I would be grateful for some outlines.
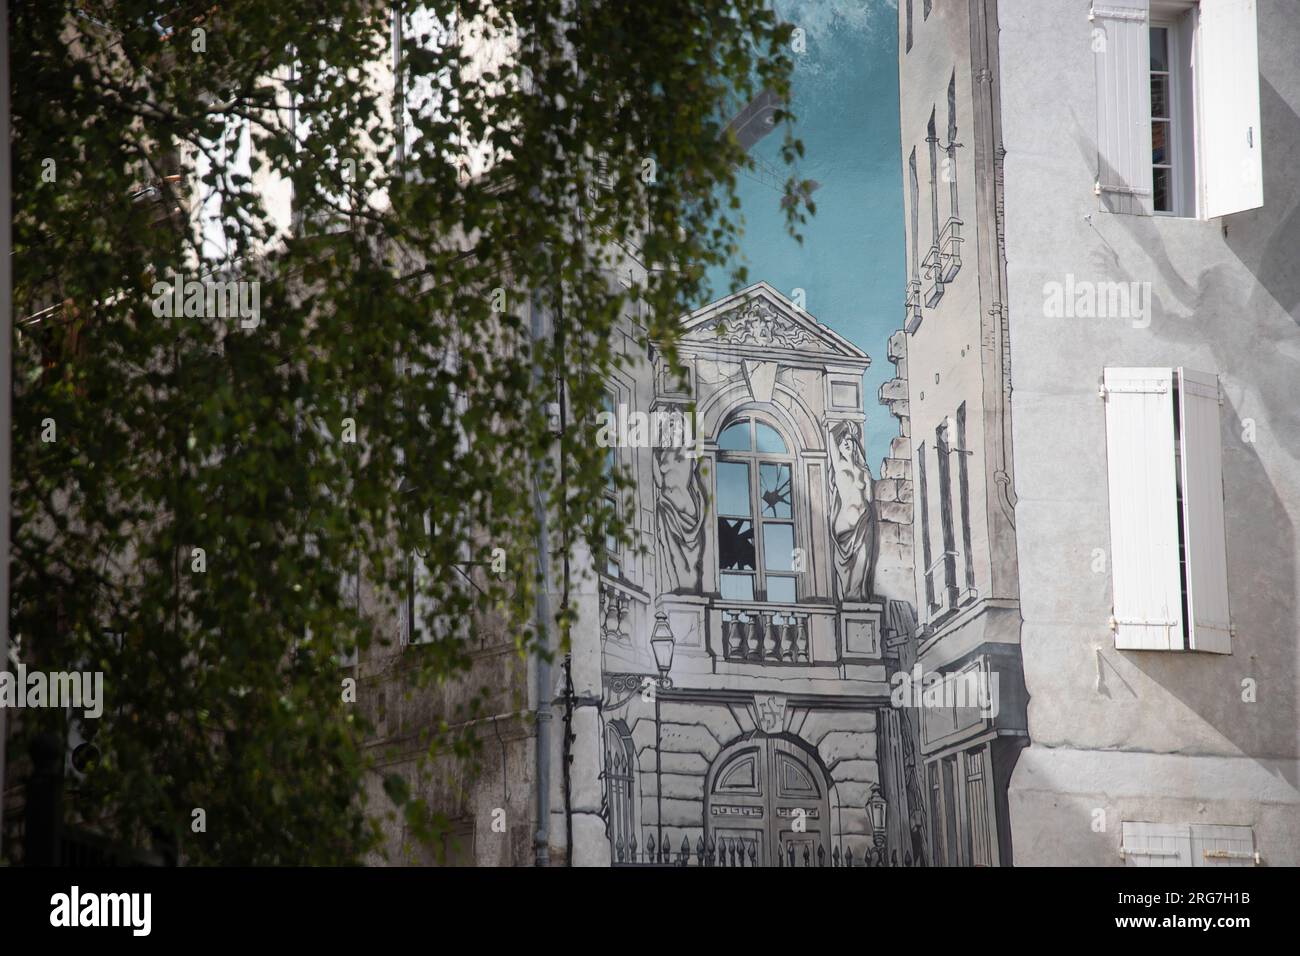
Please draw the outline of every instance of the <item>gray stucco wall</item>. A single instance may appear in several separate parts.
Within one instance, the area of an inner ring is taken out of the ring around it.
[[[1119,864],[1120,821],[1251,825],[1266,864],[1300,864],[1300,712],[1297,708],[1300,463],[1300,167],[1300,7],[1292,0],[1259,0],[1258,25],[1265,202],[1263,208],[1211,221],[1118,215],[1102,212],[1092,191],[1097,165],[1095,79],[1088,0],[1005,0],[1000,5],[1008,267],[1023,661],[1028,691],[1031,746],[1021,756],[1011,783],[1010,810],[1017,863]],[[1230,601],[1235,632],[1231,655],[1117,651],[1108,625],[1112,604],[1104,406],[1097,390],[1105,366],[1184,366],[1220,375]],[[1077,281],[1151,282],[1152,304],[1148,329],[1123,319],[1047,318],[1043,287],[1069,275]],[[1257,681],[1257,703],[1243,703],[1242,680]],[[1255,441],[1243,441],[1245,419],[1254,421]],[[1105,810],[1105,831],[1094,830],[1097,809]],[[1093,570],[1096,549],[1106,554],[1105,567]]]

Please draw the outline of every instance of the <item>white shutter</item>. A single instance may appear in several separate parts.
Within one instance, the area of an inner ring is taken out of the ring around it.
[[[427,591],[430,573],[424,557],[414,550],[410,555],[412,569],[409,578],[411,592],[402,609],[407,619],[405,623],[406,644],[421,644],[430,642],[433,638],[427,626],[427,617],[431,604]]]
[[[1263,203],[1256,0],[1200,0],[1197,32],[1196,77],[1197,133],[1203,216],[1212,218],[1260,207]]]
[[[1152,164],[1150,102],[1149,0],[1096,0],[1090,14],[1093,27],[1093,45],[1096,73],[1097,107],[1098,187],[1103,208],[1111,212],[1144,215],[1152,215]]]
[[[1191,824],[1190,829],[1191,852],[1192,866],[1245,867],[1260,865],[1252,827],[1239,825]]]
[[[1138,867],[1219,866],[1259,866],[1253,830],[1250,826],[1232,825],[1156,823],[1124,821],[1122,825],[1121,854],[1126,866]]]
[[[1182,609],[1173,404],[1173,370],[1168,368],[1107,369],[1104,373],[1114,616],[1117,649],[1183,649]]]
[[[1122,822],[1121,854],[1127,867],[1173,867],[1193,865],[1192,859],[1190,826],[1170,823]]]
[[[1219,390],[1217,376],[1181,368],[1178,372],[1182,451],[1181,458],[1184,538],[1188,599],[1189,649],[1230,654],[1230,631],[1220,429]]]

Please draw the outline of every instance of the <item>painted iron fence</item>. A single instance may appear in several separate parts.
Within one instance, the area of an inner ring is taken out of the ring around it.
[[[773,868],[818,867],[848,867],[915,866],[910,853],[900,862],[896,851],[891,851],[887,857],[883,850],[872,848],[856,856],[851,846],[843,850],[837,845],[828,851],[826,845],[814,840],[783,844],[775,862],[762,861],[759,841],[737,837],[697,837],[693,845],[689,836],[684,834],[679,844],[674,837],[667,835],[660,841],[652,834],[647,836],[644,845],[639,845],[634,835],[626,845],[619,839],[613,847],[613,866],[700,867],[769,867]]]

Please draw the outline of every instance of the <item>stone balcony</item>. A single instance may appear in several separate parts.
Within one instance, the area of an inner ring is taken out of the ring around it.
[[[795,611],[723,609],[721,613],[721,649],[724,659],[728,661],[781,665],[811,665],[808,614]]]

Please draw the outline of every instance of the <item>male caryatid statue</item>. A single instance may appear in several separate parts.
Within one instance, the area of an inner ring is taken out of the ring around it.
[[[857,425],[848,421],[828,426],[831,469],[831,524],[835,555],[835,564],[840,600],[847,602],[865,602],[871,600],[877,541],[877,516],[872,493],[872,480]]]

